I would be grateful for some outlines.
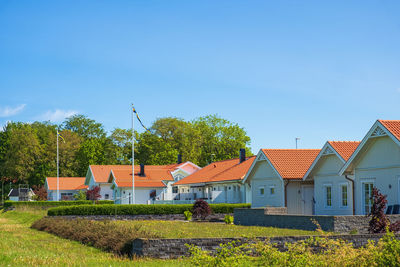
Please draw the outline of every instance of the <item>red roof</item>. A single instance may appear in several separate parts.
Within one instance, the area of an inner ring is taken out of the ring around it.
[[[320,151],[320,149],[262,149],[263,152],[280,175],[284,179],[302,179],[305,174],[308,170]]]
[[[165,187],[165,184],[161,181],[172,181],[174,180],[171,172],[175,170],[180,164],[174,164],[170,165],[146,165],[144,168],[145,176],[139,176],[140,166],[135,165],[135,187]],[[118,187],[132,187],[132,166],[128,166],[131,168],[127,168],[124,165],[122,169],[116,166],[111,169]],[[112,182],[113,178],[109,172],[108,182]]]
[[[88,186],[84,184],[85,180],[85,177],[59,177],[59,190],[75,190],[86,189],[89,187]],[[46,180],[48,186],[48,190],[57,190],[57,177],[47,177]]]
[[[94,177],[94,180],[98,183],[108,183],[109,175],[110,175],[110,171],[115,169],[122,170],[132,170],[132,165],[90,165],[90,168]],[[171,164],[169,165],[162,165],[158,166],[154,165],[147,165],[145,166],[145,170],[149,169],[150,168],[158,168],[165,169],[165,171],[172,171],[176,169],[180,164]],[[135,165],[135,172],[139,170],[139,166]],[[169,175],[171,178],[172,179],[172,175]]]
[[[360,143],[360,141],[328,141],[328,142],[336,151],[346,162],[349,159]]]
[[[201,183],[212,182],[227,181],[238,180],[242,180],[246,174],[254,160],[255,156],[246,158],[248,159],[241,163],[240,164],[238,158],[221,161],[211,163],[200,170],[182,179],[173,185],[181,185]]]
[[[377,120],[389,131],[400,141],[400,120]]]

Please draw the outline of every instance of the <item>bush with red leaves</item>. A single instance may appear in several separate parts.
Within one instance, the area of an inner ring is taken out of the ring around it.
[[[196,218],[200,218],[204,220],[205,218],[211,214],[211,209],[209,205],[206,201],[202,199],[197,199],[193,206],[193,217]]]
[[[100,198],[101,198],[100,192],[101,188],[99,186],[95,186],[91,188],[92,189],[87,190],[86,195],[87,199],[90,200],[96,201],[97,200]]]
[[[36,200],[41,201],[46,201],[47,199],[47,191],[44,186],[40,186],[33,185],[32,188],[35,195]]]
[[[385,233],[387,228],[392,232],[396,232],[400,231],[400,221],[394,222],[396,223],[391,224],[385,213],[387,201],[386,198],[387,196],[382,194],[378,189],[374,187],[372,192],[373,204],[371,208],[371,213],[367,216],[372,218],[369,222],[369,227],[368,231],[371,233]]]

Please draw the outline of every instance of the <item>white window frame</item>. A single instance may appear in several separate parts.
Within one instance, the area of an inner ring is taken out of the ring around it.
[[[375,186],[375,178],[362,178],[364,179],[360,179],[361,187],[361,204],[362,214],[367,214],[366,209],[365,211],[365,207],[364,190],[364,184],[368,184],[372,183],[374,188]]]
[[[324,184],[323,187],[323,196],[324,204],[324,208],[329,209],[333,208],[333,188],[332,184]],[[327,188],[329,187],[331,191],[329,192],[331,193],[330,196],[331,200],[330,198],[331,205],[329,207],[327,204],[328,200],[327,195]]]
[[[276,195],[276,186],[274,185],[270,185],[269,188],[269,196],[271,196],[271,197]],[[272,188],[274,192],[273,193],[271,192]]]
[[[340,203],[340,207],[343,208],[348,208],[349,206],[349,183],[344,182],[339,184]],[[344,186],[346,186],[346,200],[347,204],[345,207],[343,204],[343,193],[342,188]]]
[[[265,186],[259,186],[258,189],[257,195],[260,197],[264,197],[265,195]],[[261,190],[263,190],[263,192],[261,195]]]

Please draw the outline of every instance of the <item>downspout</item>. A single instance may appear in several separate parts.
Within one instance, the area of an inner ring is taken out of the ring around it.
[[[355,215],[355,193],[354,180],[350,179],[347,175],[345,175],[345,179],[349,180],[352,184],[352,201],[353,211],[353,215]]]
[[[285,203],[285,207],[287,207],[287,187],[289,183],[289,180],[286,180],[284,184],[284,191]]]

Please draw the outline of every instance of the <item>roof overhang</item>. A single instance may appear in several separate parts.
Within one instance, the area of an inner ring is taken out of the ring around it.
[[[303,181],[307,180],[315,167],[316,167],[320,159],[325,156],[330,155],[335,155],[345,164],[346,161],[343,158],[331,145],[329,142],[326,142],[325,144],[310,167],[305,174],[302,179]]]
[[[399,147],[400,145],[400,140],[397,139],[379,120],[377,120],[370,129],[349,159],[341,169],[339,173],[339,175],[348,174],[350,174],[352,169],[351,166],[355,160],[360,154],[363,150],[364,146],[367,144],[370,139],[386,136],[390,137]]]

